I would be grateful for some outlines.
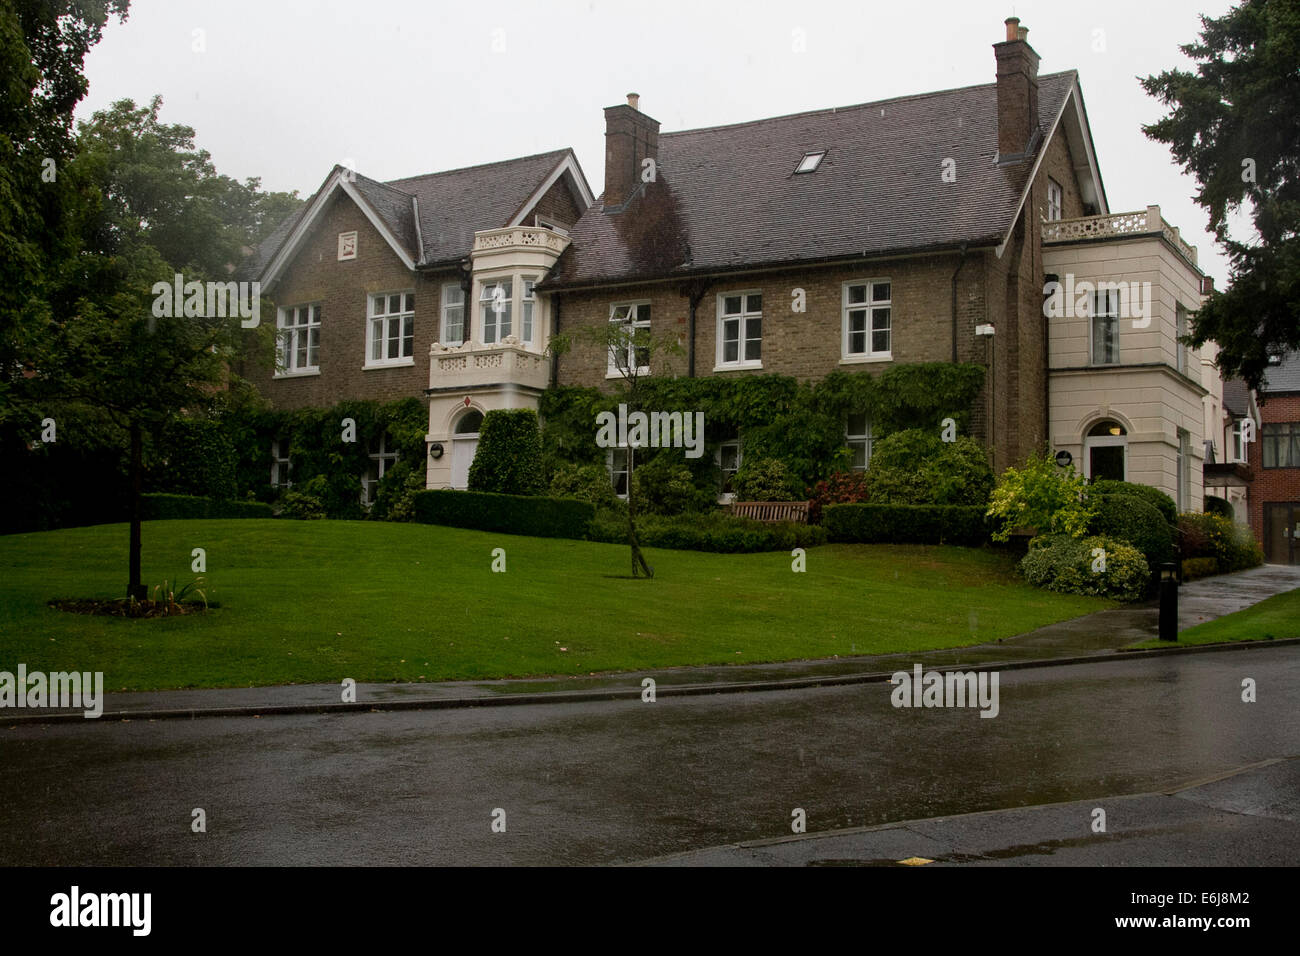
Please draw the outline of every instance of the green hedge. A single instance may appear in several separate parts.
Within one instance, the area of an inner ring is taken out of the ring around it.
[[[990,530],[983,507],[928,505],[885,505],[863,504],[828,504],[823,513],[823,523],[831,540],[842,542],[982,545],[990,540]]]
[[[1107,596],[1126,602],[1136,601],[1145,595],[1150,581],[1150,572],[1142,553],[1131,545],[1101,535],[1081,539],[1062,534],[1034,538],[1019,567],[1027,582],[1037,587],[1064,593]],[[1097,559],[1104,556],[1104,571],[1099,568]]]
[[[225,500],[191,496],[167,494],[144,494],[142,498],[142,514],[144,520],[259,518],[271,518],[273,514],[270,504],[258,502]]]
[[[1088,490],[1089,497],[1118,494],[1138,497],[1155,507],[1168,524],[1173,525],[1177,524],[1177,514],[1175,501],[1169,495],[1149,485],[1108,479],[1092,481]]]
[[[419,522],[503,533],[542,537],[583,539],[596,511],[591,504],[583,501],[535,496],[519,496],[480,492],[444,490],[429,490],[414,494],[414,518]]]
[[[1146,496],[1124,493],[1095,495],[1090,492],[1089,499],[1098,509],[1089,526],[1090,533],[1107,536],[1131,544],[1143,553],[1153,574],[1157,571],[1160,564],[1173,560],[1173,530],[1158,507],[1150,502]]]
[[[826,534],[823,528],[786,522],[761,522],[738,518],[716,511],[712,513],[671,516],[648,515],[638,518],[637,525],[639,544],[644,547],[729,553],[745,553],[775,551],[789,551],[796,547],[812,547],[826,543]],[[614,544],[625,544],[627,540],[627,514],[612,510],[602,510],[590,525],[589,539]]]

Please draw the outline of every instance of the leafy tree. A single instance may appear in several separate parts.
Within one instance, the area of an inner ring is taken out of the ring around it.
[[[619,371],[624,383],[623,398],[629,414],[642,409],[646,376],[643,371],[651,369],[652,363],[659,366],[655,382],[672,374],[667,359],[682,352],[682,346],[675,335],[655,336],[649,328],[613,321],[582,328],[571,334],[552,337],[548,347],[553,354],[563,354],[584,343],[599,356],[607,356],[609,365]],[[636,524],[638,498],[630,476],[627,501],[627,534],[630,548],[633,578],[642,574],[651,579],[655,573],[641,552]],[[628,475],[634,476],[636,450],[633,446],[625,449]]]
[[[48,297],[52,275],[76,254],[76,236],[68,227],[68,206],[76,202],[75,190],[63,173],[75,150],[71,114],[89,87],[83,72],[84,56],[99,39],[110,16],[125,19],[129,0],[10,0],[0,5],[0,122],[0,421],[19,410],[33,347],[51,313]]]
[[[188,282],[225,281],[263,223],[260,210],[278,203],[258,196],[255,180],[242,185],[217,174],[206,151],[195,149],[192,128],[159,122],[160,97],[140,109],[127,99],[95,115],[78,129],[77,151],[65,172],[77,202],[66,210],[64,228],[75,234],[78,253],[49,284],[50,323],[26,351],[32,401],[62,400],[101,407],[128,441],[131,497],[128,595],[142,600],[147,594],[141,578],[141,499],[145,441],[187,410],[201,408],[228,379],[228,364],[240,347],[240,316],[209,314],[206,305],[195,316],[175,302],[159,316],[155,283],[171,285],[177,272]]]
[[[1300,5],[1292,0],[1246,0],[1218,19],[1202,16],[1200,40],[1179,47],[1197,63],[1196,71],[1170,70],[1140,80],[1145,90],[1170,109],[1169,115],[1142,128],[1149,138],[1167,144],[1176,159],[1200,184],[1195,200],[1207,211],[1211,229],[1230,257],[1230,287],[1211,296],[1199,312],[1189,342],[1198,346],[1212,339],[1220,348],[1218,364],[1225,375],[1242,377],[1257,388],[1272,354],[1300,347]],[[1243,242],[1229,237],[1228,216],[1246,206],[1258,238]]]

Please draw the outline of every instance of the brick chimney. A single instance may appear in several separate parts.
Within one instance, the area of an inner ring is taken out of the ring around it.
[[[605,208],[622,206],[642,182],[643,161],[648,158],[658,161],[658,139],[660,123],[638,110],[639,94],[631,93],[627,95],[628,104],[609,107],[604,110],[606,122],[606,150],[604,204]]]
[[[1003,159],[1024,155],[1038,126],[1038,73],[1039,57],[1027,41],[1028,28],[1020,27],[1019,18],[1011,17],[1006,20],[1006,40],[993,45],[997,66],[998,152]]]

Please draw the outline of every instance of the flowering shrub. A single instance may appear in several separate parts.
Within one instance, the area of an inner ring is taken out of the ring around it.
[[[1095,506],[1089,504],[1086,497],[1087,484],[1082,476],[1070,469],[1063,469],[1044,453],[1036,453],[1030,456],[1022,468],[1008,468],[998,480],[987,514],[1001,522],[993,536],[994,541],[1007,541],[1016,529],[1031,528],[1042,534],[1067,534],[1076,538],[1084,535],[1095,512]]]

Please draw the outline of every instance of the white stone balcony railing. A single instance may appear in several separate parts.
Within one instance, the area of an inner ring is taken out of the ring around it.
[[[1042,225],[1044,243],[1063,242],[1105,238],[1118,236],[1161,235],[1193,266],[1197,266],[1197,249],[1183,240],[1178,229],[1163,219],[1158,205],[1151,205],[1144,211],[1118,213],[1065,220],[1045,221]]]
[[[526,348],[513,336],[507,336],[501,344],[485,345],[473,343],[447,347],[434,343],[430,348],[430,388],[448,388],[509,383],[543,389],[547,386],[549,378],[549,359],[544,355]]]
[[[514,249],[547,251],[557,256],[564,251],[570,241],[568,237],[549,229],[540,227],[516,226],[476,232],[472,251],[476,253]]]

